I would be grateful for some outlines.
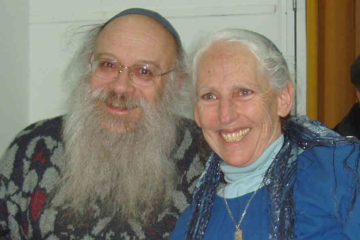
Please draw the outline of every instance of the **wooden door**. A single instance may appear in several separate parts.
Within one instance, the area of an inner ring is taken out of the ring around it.
[[[355,96],[354,87],[350,81],[350,67],[355,58],[360,54],[360,15],[360,0],[307,0],[307,39],[308,45],[307,67],[308,71],[307,78],[307,113],[310,118],[322,121],[332,129],[348,112],[355,101]]]

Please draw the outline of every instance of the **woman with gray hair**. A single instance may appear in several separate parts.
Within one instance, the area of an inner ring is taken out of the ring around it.
[[[213,151],[207,162],[203,173],[193,193],[193,203],[180,217],[170,239],[328,239],[355,239],[360,236],[359,167],[360,154],[359,141],[342,137],[319,122],[310,120],[306,117],[290,117],[294,90],[286,62],[281,53],[271,41],[262,35],[246,30],[234,29],[216,31],[200,43],[192,58],[192,76],[194,83],[194,118]]]

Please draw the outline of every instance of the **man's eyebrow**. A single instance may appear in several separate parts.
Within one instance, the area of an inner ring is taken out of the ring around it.
[[[159,68],[161,68],[159,64],[157,62],[150,60],[141,60],[136,62],[137,64],[141,63],[142,64],[146,64],[153,65]]]
[[[106,52],[102,52],[94,54],[94,57],[97,58],[109,57],[110,58],[116,60],[121,63],[121,59],[120,61],[114,54]],[[153,65],[159,68],[161,68],[158,62],[157,62],[153,60],[143,59],[137,60],[135,64],[146,64]]]
[[[100,53],[98,53],[94,54],[94,57],[97,58],[106,57],[110,57],[116,59],[118,58],[114,55],[115,54],[104,52]]]

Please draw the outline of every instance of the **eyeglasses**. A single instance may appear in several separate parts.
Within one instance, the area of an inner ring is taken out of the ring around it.
[[[111,80],[116,79],[119,75],[121,73],[127,69],[128,71],[128,75],[131,81],[136,84],[140,86],[144,86],[146,87],[154,85],[156,80],[165,75],[173,71],[173,70],[168,71],[162,73],[160,68],[153,64],[149,63],[137,64],[130,66],[123,66],[116,60],[102,58],[99,59],[91,59],[90,64],[91,72],[97,77],[106,80]]]

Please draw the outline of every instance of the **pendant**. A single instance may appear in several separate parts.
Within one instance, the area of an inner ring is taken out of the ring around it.
[[[240,229],[236,229],[234,236],[235,240],[242,240],[243,239],[242,236],[242,230]]]

